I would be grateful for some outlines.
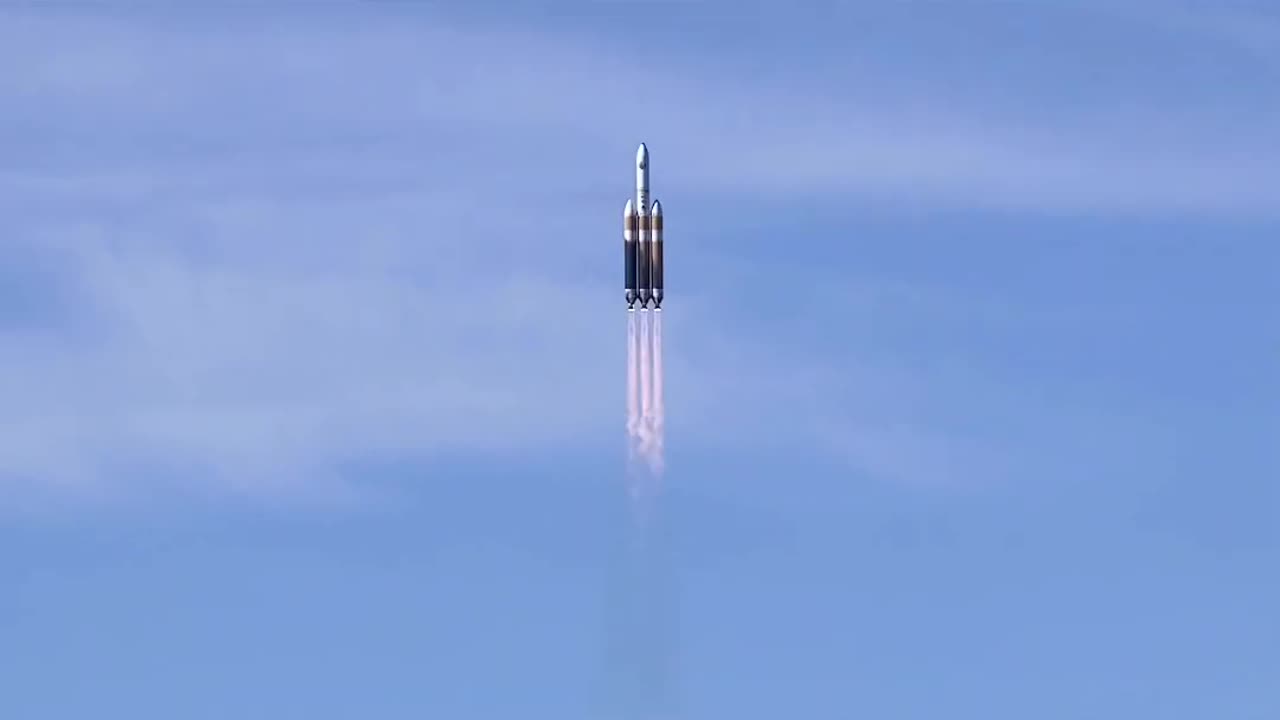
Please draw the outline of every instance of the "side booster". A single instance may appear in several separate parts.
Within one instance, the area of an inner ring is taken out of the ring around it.
[[[663,260],[663,221],[662,208],[659,201],[654,199],[650,214],[650,293],[655,309],[660,309],[664,297],[663,282],[664,265]]]
[[[624,257],[625,279],[625,296],[628,309],[632,308],[638,299],[637,260],[637,217],[632,199],[628,199],[625,206],[623,215],[624,225]]]
[[[640,309],[647,309],[651,303],[655,310],[660,308],[664,295],[663,238],[663,221],[661,204],[657,201],[649,202],[649,158],[646,146],[641,144],[636,155],[636,186],[634,198],[628,200],[624,209],[624,252],[625,294],[628,310],[634,310],[638,302]]]

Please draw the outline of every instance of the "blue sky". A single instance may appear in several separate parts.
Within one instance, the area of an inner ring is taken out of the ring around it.
[[[168,11],[135,2],[6,8],[0,22],[0,574],[0,717],[429,718],[1273,718],[1280,710],[1280,374],[1277,369],[1280,270],[1280,14],[1260,4],[960,2],[948,3],[699,3],[222,5]],[[619,222],[639,141],[651,147],[653,190],[667,214],[666,489],[646,551],[634,551],[624,492],[624,356]]]

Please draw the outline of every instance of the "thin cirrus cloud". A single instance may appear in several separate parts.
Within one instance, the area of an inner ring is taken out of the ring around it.
[[[582,442],[621,422],[620,368],[592,360],[623,347],[612,318],[614,245],[600,240],[615,230],[631,145],[642,136],[662,148],[666,191],[909,196],[944,205],[1063,212],[1265,212],[1275,209],[1273,171],[1243,138],[1176,130],[1195,142],[1159,147],[1144,140],[1141,110],[1118,124],[987,122],[994,109],[947,105],[922,116],[901,96],[887,100],[749,82],[709,66],[634,65],[628,55],[588,35],[376,20],[352,30],[333,17],[286,23],[274,19],[17,12],[1,32],[0,97],[15,110],[0,145],[9,161],[0,173],[7,230],[0,247],[50,270],[47,283],[23,289],[22,317],[1,316],[0,419],[19,430],[0,439],[0,477],[67,489],[142,482],[127,467],[199,468],[198,477],[250,492],[306,483],[347,460],[370,454],[508,450]],[[686,438],[719,444],[770,431],[745,412],[726,424],[727,365],[761,390],[753,404],[817,402],[837,369],[793,352],[747,353],[743,327],[725,326],[712,298],[689,297],[690,332],[669,328],[670,392],[684,392]],[[618,113],[619,77],[665,89],[661,113]],[[826,406],[795,426],[796,440],[821,427],[874,426],[884,414],[864,406],[856,419]],[[910,431],[897,427],[889,444],[854,451],[877,469],[911,455]],[[618,192],[599,190],[598,180],[616,172],[623,157]],[[877,387],[879,375],[845,383]]]
[[[566,170],[599,172],[603,149],[642,134],[665,148],[672,177],[693,187],[767,192],[909,194],[940,204],[1053,211],[1271,213],[1280,205],[1269,151],[1275,138],[1267,123],[1242,124],[1204,116],[1205,99],[1191,90],[1181,97],[1152,97],[1139,86],[1145,76],[1122,67],[1096,67],[1078,50],[1092,24],[1066,36],[1058,55],[1017,48],[966,59],[967,71],[951,75],[907,61],[903,51],[886,49],[869,63],[888,80],[852,70],[838,77],[822,67],[794,67],[796,79],[743,77],[714,64],[655,59],[638,64],[625,48],[595,37],[522,30],[445,26],[420,19],[397,26],[382,18],[350,32],[332,22],[281,23],[233,17],[212,28],[178,23],[80,22],[57,43],[38,45],[15,36],[14,63],[5,84],[65,109],[83,103],[94,109],[94,131],[134,140],[158,136],[153,152],[172,162],[183,162],[172,136],[210,152],[246,144],[322,146],[408,144],[442,154],[422,159],[424,172],[464,162],[491,175],[484,190],[516,188],[509,152],[518,141],[535,141]],[[1103,82],[1105,105],[1091,104],[1089,88],[1065,87],[1044,102],[1056,108],[1053,118],[1029,116],[1018,93],[1047,93],[1020,76],[1011,76],[1009,95],[971,78],[1036,58],[1046,62],[1046,86],[1120,74],[1135,87]],[[1230,44],[1232,35],[1184,31],[1174,39],[1198,41],[1206,54]],[[71,133],[85,131],[75,112],[38,118]],[[575,186],[574,175],[566,171],[541,178],[548,192]],[[1236,84],[1266,83],[1266,77],[1226,64]],[[631,103],[614,100],[625,88],[648,88]],[[957,96],[945,83],[967,81],[973,97]],[[1055,67],[1069,48],[1078,59],[1071,71]],[[1149,65],[1170,62],[1176,75],[1178,55],[1146,57]],[[1186,27],[1182,14],[1150,27]],[[486,153],[477,138],[504,138]],[[466,144],[466,157],[451,156],[450,143]],[[830,81],[825,86],[803,81],[807,72]],[[1108,13],[1095,23],[1118,24]]]

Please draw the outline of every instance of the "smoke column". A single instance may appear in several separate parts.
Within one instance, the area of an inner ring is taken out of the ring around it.
[[[639,439],[639,430],[641,421],[640,410],[639,366],[638,349],[639,345],[636,313],[628,313],[627,344],[627,394],[626,398],[627,406],[626,428],[628,440],[628,464],[629,468],[635,464],[640,454]]]
[[[639,430],[639,441],[641,455],[648,458],[651,444],[652,394],[652,368],[651,337],[649,315],[646,311],[640,315],[640,346],[639,351],[640,373],[640,404],[641,412]]]
[[[649,450],[649,462],[655,481],[660,480],[665,466],[664,449],[665,416],[663,392],[663,357],[662,334],[662,313],[654,313],[652,317],[652,328],[651,339],[652,347],[651,358],[652,368],[651,401],[650,405],[652,409],[651,442]]]
[[[663,393],[664,377],[661,314],[656,312],[629,312],[628,317],[627,348],[627,393],[628,481],[633,499],[638,503],[658,492],[665,467],[665,413]]]
[[[627,312],[626,420],[628,509],[630,519],[618,557],[608,565],[612,578],[608,614],[605,671],[609,686],[610,707],[601,717],[622,720],[651,720],[674,717],[678,674],[677,661],[678,601],[666,522],[661,511],[662,477],[665,471],[664,442],[665,413],[662,312]]]

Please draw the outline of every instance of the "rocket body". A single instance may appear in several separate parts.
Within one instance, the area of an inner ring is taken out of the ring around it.
[[[624,268],[625,298],[628,309],[632,309],[639,298],[638,291],[637,266],[637,227],[638,219],[633,205],[633,201],[629,199],[624,208]]]
[[[634,197],[627,202],[624,211],[624,255],[625,295],[628,309],[634,309],[637,302],[642,310],[652,305],[654,309],[659,309],[663,298],[663,284],[664,276],[662,242],[662,212],[660,203],[656,201],[650,204],[649,178],[650,174],[648,149],[642,143],[636,152],[635,171],[636,184]]]

